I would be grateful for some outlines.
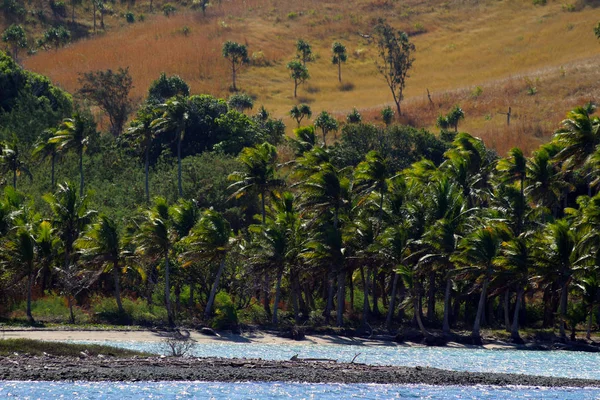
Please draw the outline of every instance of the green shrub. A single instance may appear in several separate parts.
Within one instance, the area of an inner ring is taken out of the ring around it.
[[[542,6],[547,4],[547,0],[533,0],[533,5],[540,5]]]
[[[215,316],[211,322],[211,326],[216,329],[231,329],[237,327],[238,319],[236,308],[230,296],[225,292],[221,291],[216,295],[214,304],[215,310]]]
[[[170,3],[165,3],[162,8],[164,15],[168,17],[176,12],[176,7],[175,7]]]
[[[126,21],[129,23],[134,23],[135,21],[135,15],[131,12],[127,12],[125,15]]]
[[[287,18],[291,20],[293,20],[298,18],[298,13],[296,12],[291,12],[287,14]]]
[[[61,17],[66,17],[67,15],[67,10],[66,5],[64,1],[59,1],[51,0],[50,3],[50,7],[54,14]]]
[[[240,312],[240,321],[246,324],[253,324],[262,325],[268,323],[268,318],[264,309],[261,305],[257,303],[253,303],[248,307]]]

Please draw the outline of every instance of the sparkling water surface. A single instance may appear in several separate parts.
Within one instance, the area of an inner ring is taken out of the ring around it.
[[[104,382],[97,383],[83,382],[0,382],[0,398],[35,399],[117,399],[121,400],[132,399],[267,399],[311,399],[330,400],[353,399],[507,399],[548,399],[577,400],[600,399],[600,389],[585,388],[581,389],[563,388],[554,388],[474,386],[470,387],[452,386],[359,384],[311,384],[289,383],[230,383],[208,382]]]
[[[325,345],[317,345],[304,342],[285,344],[276,344],[219,342],[195,344],[188,355],[204,357],[248,358],[260,358],[270,360],[288,360],[297,353],[300,358],[325,358],[334,359],[340,362],[349,362],[360,352],[355,362],[377,365],[416,366],[426,366],[451,370],[475,372],[496,372],[548,376],[593,379],[600,379],[600,354],[579,352],[471,349],[440,347],[411,347],[394,344],[370,346],[329,344]],[[163,343],[153,342],[102,341],[102,344],[166,355],[170,352]],[[100,343],[79,341],[76,343]]]

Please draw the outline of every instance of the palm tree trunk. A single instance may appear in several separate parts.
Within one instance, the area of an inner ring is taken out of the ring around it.
[[[567,303],[568,299],[567,286],[567,279],[561,285],[560,311],[560,322],[559,320],[560,328],[560,338],[566,342],[566,336],[565,327],[566,321]]]
[[[436,290],[435,285],[435,271],[431,271],[429,275],[429,286],[428,290],[427,309],[427,317],[428,321],[433,322],[435,319],[435,294]]]
[[[368,318],[370,313],[369,296],[368,283],[367,277],[365,275],[364,267],[362,266],[361,265],[360,270],[363,286],[363,326],[367,326],[368,322]]]
[[[590,340],[591,338],[591,332],[593,316],[593,308],[594,310],[593,303],[590,307],[590,308],[587,325],[586,334],[586,339]]]
[[[337,295],[337,326],[342,328],[343,324],[343,314],[345,306],[345,275],[344,271],[338,272],[337,282],[338,286]]]
[[[34,319],[32,315],[31,307],[32,299],[32,291],[34,279],[34,272],[32,271],[32,267],[30,264],[30,271],[31,271],[28,275],[28,286],[27,297],[26,314],[28,318],[28,320],[31,324],[35,323]]]
[[[509,316],[510,300],[510,292],[508,288],[505,292],[504,297],[504,310],[505,328],[506,332],[510,332],[511,330],[510,320]]]
[[[280,299],[281,289],[281,285],[283,274],[283,264],[278,270],[275,296],[275,300],[273,310],[273,314],[272,323],[275,325],[279,324],[278,323],[278,307]]]
[[[377,281],[376,279],[377,275],[375,266],[371,269],[373,270],[372,275],[372,296],[373,302],[372,311],[373,315],[379,317],[381,314],[378,307],[377,285]]]
[[[170,326],[174,326],[174,320],[171,307],[170,296],[170,273],[169,258],[168,249],[165,253],[165,294],[164,292],[165,298],[165,306],[167,310],[168,322]]]
[[[264,293],[263,298],[263,307],[265,311],[267,318],[272,318],[271,310],[270,305],[270,288],[269,275],[265,270],[264,277],[264,285],[263,289]]]
[[[481,341],[480,329],[481,323],[485,309],[486,300],[487,296],[487,290],[489,283],[489,278],[487,274],[484,280],[482,289],[479,301],[475,320],[472,332],[472,337],[475,342],[479,344]]]
[[[233,60],[232,63],[232,75],[233,91],[237,91],[236,82],[236,64]]]
[[[391,327],[391,325],[394,313],[397,288],[397,287],[399,276],[396,272],[393,272],[392,281],[392,288],[390,296],[389,306],[387,315],[386,320],[386,328],[389,330]]]
[[[341,62],[338,62],[338,77],[340,84],[342,80],[341,75]]]
[[[68,304],[70,315],[70,323],[73,324],[75,323],[75,318],[73,310],[73,298],[71,294],[68,294],[67,297]]]
[[[264,225],[266,222],[266,215],[265,196],[265,192],[263,189],[261,192],[261,197],[262,215],[262,224]]]
[[[83,164],[83,150],[81,150],[79,156],[79,163],[80,183],[80,197],[83,197],[84,189],[84,183]]]
[[[120,278],[118,262],[116,259],[113,263],[113,269],[114,289],[115,299],[118,307],[119,313],[123,314],[124,310],[122,305],[120,289]]]
[[[424,326],[423,322],[422,321],[419,309],[420,307],[421,297],[418,293],[413,296],[414,317],[416,320],[419,328],[423,336],[427,337],[431,336]]]
[[[150,202],[149,185],[149,154],[150,146],[147,146],[145,153],[145,183],[146,201],[149,205]]]
[[[15,167],[13,170],[13,188],[16,189],[17,187],[17,170]]]
[[[214,301],[221,276],[224,270],[225,264],[225,257],[223,257],[220,263],[219,270],[218,268],[217,274],[213,283],[207,304],[204,313],[204,317],[206,321],[210,318]]]
[[[55,170],[56,154],[54,153],[52,154],[51,163],[51,190],[54,190],[55,184]]]
[[[178,192],[180,199],[183,195],[182,186],[182,176],[181,155],[181,148],[183,136],[183,132],[181,132],[178,139],[177,153],[178,161]]]
[[[450,305],[452,286],[452,279],[448,276],[446,280],[446,284],[444,298],[444,304],[443,327],[443,331],[444,335],[450,334],[450,323],[449,318],[451,303]]]
[[[328,274],[328,278],[327,285],[328,283],[327,294],[327,300],[325,312],[325,316],[326,324],[329,324],[330,320],[330,315],[333,308],[334,286],[334,274],[331,270]]]
[[[520,338],[519,331],[519,314],[524,291],[522,288],[518,288],[517,297],[515,303],[515,309],[513,317],[513,320],[511,328],[511,338],[514,342],[518,343],[522,343],[522,339]]]
[[[300,296],[296,274],[292,271],[290,275],[291,285],[291,290],[292,304],[294,315],[294,319],[297,324],[299,321],[299,296]]]

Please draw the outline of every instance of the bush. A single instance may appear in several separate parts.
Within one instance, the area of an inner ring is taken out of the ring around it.
[[[50,7],[53,12],[56,16],[65,17],[67,16],[67,10],[66,5],[64,1],[59,1],[51,0],[50,3]]]
[[[162,10],[164,14],[164,15],[168,17],[176,12],[176,8],[170,3],[167,3],[163,5]]]
[[[131,12],[127,12],[125,15],[126,21],[129,23],[134,23],[135,21],[135,15]]]
[[[214,304],[215,308],[215,316],[211,322],[211,327],[218,330],[236,328],[238,324],[238,318],[235,306],[230,296],[225,292],[221,291],[216,295]]]
[[[263,325],[269,322],[268,318],[264,309],[261,305],[257,303],[253,303],[248,307],[240,312],[240,321],[246,324],[252,324]]]

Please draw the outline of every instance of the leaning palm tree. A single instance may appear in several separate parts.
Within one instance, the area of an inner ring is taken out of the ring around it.
[[[11,143],[6,144],[1,148],[0,159],[0,167],[5,173],[10,172],[13,177],[13,188],[17,189],[17,177],[23,174],[27,176],[33,181],[33,176],[28,167],[26,162],[25,162],[23,153],[20,151],[20,147],[16,140]]]
[[[182,180],[181,151],[186,130],[190,122],[190,105],[189,98],[179,95],[170,99],[165,103],[160,105],[159,108],[163,113],[161,117],[156,119],[150,124],[150,128],[154,130],[158,134],[163,134],[169,132],[174,132],[177,143],[178,177],[178,196],[183,197]]]
[[[106,215],[100,215],[97,222],[91,225],[87,231],[75,242],[75,246],[78,248],[79,252],[84,258],[101,266],[103,270],[107,272],[112,270],[114,285],[114,294],[119,313],[124,313],[121,297],[120,282],[120,274],[124,266],[125,258],[129,253],[124,248],[124,243],[123,238],[115,221]]]
[[[81,113],[75,113],[73,117],[64,119],[53,137],[47,141],[58,146],[59,151],[64,152],[72,150],[76,153],[79,159],[79,167],[80,181],[79,196],[83,198],[84,190],[84,180],[83,157],[89,142],[92,132],[92,128],[86,118]]]
[[[165,291],[164,295],[165,305],[167,312],[169,325],[174,326],[174,318],[170,298],[170,272],[171,252],[174,244],[177,238],[177,234],[173,226],[173,223],[170,217],[170,210],[167,201],[163,198],[155,198],[153,207],[143,214],[138,233],[134,236],[134,242],[137,246],[136,252],[145,257],[154,260],[164,259]]]
[[[256,193],[260,196],[263,225],[266,220],[266,195],[274,189],[283,186],[283,180],[277,178],[276,168],[277,152],[276,148],[267,142],[252,148],[244,148],[238,158],[244,169],[232,173],[228,178],[233,183],[228,187],[235,190],[231,197],[236,198],[252,193]]]
[[[203,213],[197,223],[192,229],[188,237],[185,239],[188,251],[182,254],[182,258],[188,263],[202,261],[211,263],[218,262],[219,266],[213,282],[204,313],[204,318],[209,319],[212,314],[212,310],[215,298],[221,277],[225,268],[226,257],[231,245],[231,229],[229,224],[225,218],[219,213],[211,209]]]
[[[472,338],[475,343],[480,344],[481,340],[480,328],[485,306],[489,284],[494,274],[494,261],[499,254],[500,249],[503,237],[506,232],[502,228],[493,226],[486,226],[477,229],[460,241],[459,252],[454,254],[451,260],[461,264],[463,271],[472,273],[477,277],[482,279],[481,288],[481,292],[474,324],[472,332]]]
[[[556,131],[553,141],[563,148],[556,156],[557,159],[565,162],[564,167],[576,169],[584,166],[590,156],[595,152],[596,148],[600,143],[600,118],[596,116],[592,116],[596,108],[592,103],[582,107],[577,107],[569,112],[566,118],[562,122],[562,128]]]

